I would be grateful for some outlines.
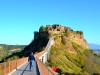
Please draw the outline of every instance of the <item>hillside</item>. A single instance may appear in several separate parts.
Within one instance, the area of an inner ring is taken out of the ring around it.
[[[6,57],[8,57],[14,53],[20,52],[22,50],[27,46],[25,45],[12,45],[0,44],[0,63],[2,59],[3,62],[3,60],[6,61]]]
[[[88,49],[85,49],[81,46],[76,43],[69,40],[68,41],[68,36],[67,38],[64,34],[63,36],[64,36],[62,39],[62,35],[61,37],[55,37],[55,43],[52,47],[50,53],[50,57],[47,63],[45,63],[49,66],[55,67],[54,66],[60,69],[61,73],[64,74],[62,73],[69,75],[67,74],[71,74],[76,75],[74,74],[81,75],[89,75],[95,73],[93,74],[97,73],[100,74],[100,57],[93,53],[93,51]],[[64,38],[66,39],[63,40],[63,38]],[[67,42],[64,42],[65,41]]]
[[[4,50],[9,50],[9,51],[14,49],[18,49],[19,47],[19,50],[23,50],[27,45],[12,45],[0,44],[0,50],[2,48]]]

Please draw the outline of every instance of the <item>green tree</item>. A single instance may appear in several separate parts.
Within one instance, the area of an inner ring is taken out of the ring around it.
[[[83,31],[76,31],[76,33],[81,34],[83,34]]]
[[[39,32],[46,32],[47,30],[47,28],[43,26],[41,26],[39,30]]]

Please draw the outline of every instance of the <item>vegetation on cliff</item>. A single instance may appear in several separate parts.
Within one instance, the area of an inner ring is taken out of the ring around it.
[[[56,35],[55,38],[55,43],[52,47],[50,51],[50,55],[48,56],[50,56],[48,62],[46,62],[47,67],[48,66],[55,67],[59,68],[58,72],[62,74],[69,75],[92,75],[92,74],[96,75],[94,74],[99,75],[100,73],[100,58],[97,54],[93,53],[93,51],[89,49],[86,49],[80,45],[75,42],[71,41],[69,37],[68,37],[64,34],[58,34],[59,36]]]

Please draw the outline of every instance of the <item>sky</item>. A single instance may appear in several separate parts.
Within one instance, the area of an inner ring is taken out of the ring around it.
[[[88,43],[100,44],[100,24],[100,0],[0,0],[0,44],[18,45],[27,45],[34,39],[34,35],[33,32],[39,30],[40,26],[45,26],[48,24],[50,25],[55,24],[59,24],[63,26],[69,27],[74,30],[79,30],[83,31],[84,35],[84,39],[86,39]]]

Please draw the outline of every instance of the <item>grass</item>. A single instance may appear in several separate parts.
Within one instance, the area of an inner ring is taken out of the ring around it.
[[[100,62],[98,60],[97,62],[98,58],[100,61],[100,58],[95,54],[94,54],[92,50],[89,50],[85,49],[76,43],[75,42],[67,41],[72,43],[69,44],[73,44],[68,46],[72,46],[71,49],[73,46],[74,50],[78,53],[76,54],[71,53],[67,50],[66,45],[67,44],[64,44],[61,42],[56,46],[54,45],[52,46],[50,52],[50,56],[49,60],[46,64],[49,66],[55,66],[60,69],[60,70],[62,74],[71,75],[89,75],[95,73],[99,73],[100,68],[100,64],[99,66]],[[55,39],[56,43],[57,41],[62,41],[60,40],[59,40],[58,35]],[[93,60],[94,59],[90,58],[91,56],[88,55],[91,54],[92,54],[92,58],[93,57],[96,57],[96,60]]]

